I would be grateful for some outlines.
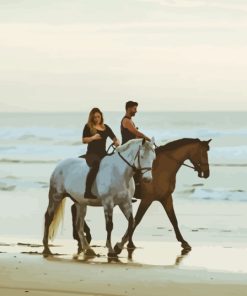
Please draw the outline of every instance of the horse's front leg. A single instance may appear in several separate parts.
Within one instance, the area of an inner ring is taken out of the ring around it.
[[[90,245],[92,239],[91,232],[90,233],[90,228],[87,224],[84,218],[84,229],[86,236],[87,241]]]
[[[134,221],[132,208],[132,204],[129,199],[124,204],[120,204],[119,206],[124,215],[128,221],[128,226],[127,230],[122,238],[121,242],[117,243],[116,244],[114,247],[115,252],[118,254],[120,254],[125,244],[129,239],[129,237],[132,237],[133,229],[134,225]]]
[[[136,248],[133,242],[133,235],[136,228],[138,226],[147,210],[150,206],[152,202],[152,200],[147,199],[149,198],[146,198],[142,199],[137,211],[136,215],[134,219],[134,223],[131,233],[130,231],[129,240],[128,246],[127,244],[128,249],[134,249]]]
[[[177,240],[182,243],[181,244],[182,248],[187,250],[191,250],[191,247],[187,241],[185,241],[179,229],[177,220],[174,209],[173,204],[172,195],[170,195],[164,200],[160,201],[166,212],[169,219],[173,226],[176,236]]]
[[[106,246],[108,249],[108,257],[112,257],[116,258],[117,256],[117,255],[112,247],[111,239],[111,235],[113,228],[113,205],[111,204],[106,204],[108,205],[104,205],[104,211],[105,215],[106,227],[107,235]]]

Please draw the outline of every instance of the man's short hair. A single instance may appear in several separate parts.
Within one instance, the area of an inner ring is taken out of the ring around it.
[[[128,110],[126,109],[131,108],[135,106],[138,106],[138,103],[133,101],[128,101],[127,103],[126,101],[125,109]]]

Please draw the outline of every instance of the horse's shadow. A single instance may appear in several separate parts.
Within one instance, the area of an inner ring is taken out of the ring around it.
[[[178,255],[177,256],[174,263],[174,266],[179,266],[185,257],[189,254],[191,250],[189,249],[182,249],[180,254]],[[134,262],[133,257],[133,255],[136,249],[132,248],[134,249],[127,249],[128,255],[128,261],[130,262]]]

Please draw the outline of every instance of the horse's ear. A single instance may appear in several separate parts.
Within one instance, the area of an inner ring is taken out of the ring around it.
[[[153,136],[151,139],[151,144],[154,145],[155,143],[155,138]]]
[[[209,143],[208,144],[213,140],[211,139],[205,142]]]
[[[146,141],[145,137],[144,139],[143,137],[142,144],[143,145],[144,145]]]

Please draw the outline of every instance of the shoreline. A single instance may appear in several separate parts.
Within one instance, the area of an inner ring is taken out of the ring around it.
[[[186,270],[203,269],[209,272],[223,272],[231,274],[241,273],[247,275],[247,247],[246,243],[215,243],[193,242],[191,251],[186,251],[181,248],[179,243],[175,242],[143,241],[135,241],[136,246],[136,250],[127,250],[125,247],[122,252],[114,262],[126,266],[143,266],[169,268],[181,270]],[[104,241],[95,241],[90,245],[97,255],[93,257],[86,257],[82,252],[79,256],[77,253],[77,243],[73,240],[56,240],[49,245],[54,256],[48,256],[47,259],[61,260],[65,262],[85,262],[96,265],[104,265],[108,263],[112,260],[107,257],[107,249]],[[21,240],[8,240],[5,237],[5,242],[0,241],[0,259],[5,256],[18,256],[24,255],[34,257],[43,258],[43,246],[40,240],[25,239]]]

